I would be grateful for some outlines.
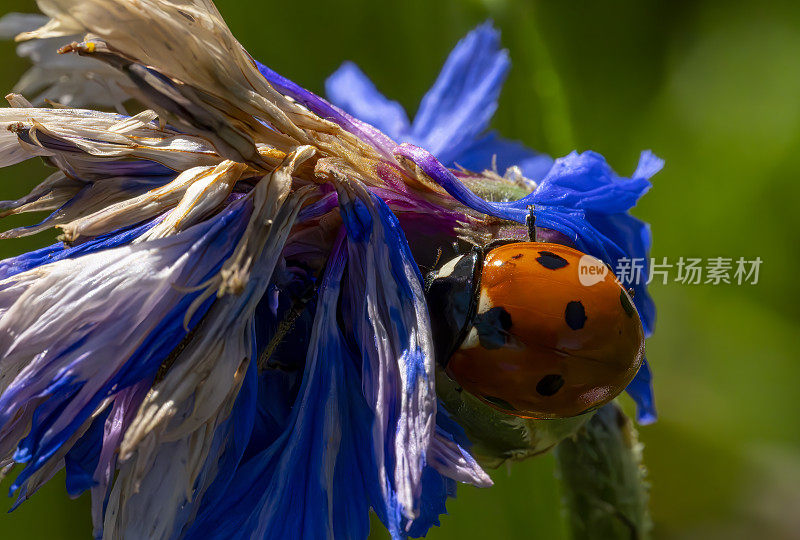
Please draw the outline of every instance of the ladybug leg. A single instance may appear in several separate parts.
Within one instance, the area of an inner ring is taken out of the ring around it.
[[[526,218],[526,224],[528,229],[529,239],[532,242],[537,242],[536,238],[535,215],[535,206],[531,204],[528,208],[529,212]]]
[[[435,268],[439,266],[439,262],[442,256],[443,252],[442,248],[438,246],[437,251],[437,253],[436,258],[433,264],[434,269]]]

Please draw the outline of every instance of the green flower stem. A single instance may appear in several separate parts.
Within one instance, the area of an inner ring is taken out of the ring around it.
[[[641,460],[642,446],[638,441],[637,433],[631,421],[616,404],[612,403],[601,408],[577,434],[562,441],[556,449],[557,466],[562,483],[569,528],[574,539],[586,540],[648,539],[651,523],[648,512],[648,487],[644,480],[645,473]]]

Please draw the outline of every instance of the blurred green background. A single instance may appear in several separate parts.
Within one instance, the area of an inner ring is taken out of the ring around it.
[[[668,163],[635,213],[653,225],[653,257],[761,257],[763,261],[758,285],[651,285],[660,312],[655,336],[648,343],[660,416],[657,424],[640,429],[650,476],[655,539],[800,538],[800,462],[798,328],[800,292],[798,234],[800,218],[800,5],[796,2],[697,1],[527,2],[508,0],[411,0],[392,2],[307,0],[300,3],[218,0],[218,6],[239,39],[254,56],[308,88],[321,93],[324,80],[345,58],[356,61],[381,89],[413,112],[455,42],[476,24],[491,16],[499,27],[514,64],[494,125],[504,134],[557,157],[575,149],[600,151],[620,174],[630,175],[642,149],[651,148]],[[513,538],[558,539],[566,536],[551,456],[494,471],[495,487],[485,491],[463,486],[431,538]],[[60,476],[13,514],[0,518],[0,538],[89,538],[89,500],[68,501]],[[44,176],[41,165],[32,163],[0,171],[0,199],[17,198]],[[0,47],[0,87],[10,89],[27,66],[14,57],[12,43]],[[52,241],[53,233],[0,244],[0,258]],[[35,11],[31,0],[2,0],[0,11]],[[4,229],[25,222],[9,218]]]

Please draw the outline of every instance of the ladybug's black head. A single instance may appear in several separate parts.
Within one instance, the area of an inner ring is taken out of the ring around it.
[[[479,249],[450,260],[428,275],[426,291],[426,295],[434,341],[436,360],[445,367],[452,354],[462,343],[474,317],[477,306],[479,285],[484,256]]]

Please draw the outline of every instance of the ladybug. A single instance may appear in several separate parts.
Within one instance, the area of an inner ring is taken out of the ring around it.
[[[573,248],[553,243],[512,241],[488,246],[454,258],[429,275],[426,287],[426,297],[430,311],[436,359],[451,379],[488,405],[505,413],[524,418],[560,418],[577,416],[609,402],[626,388],[637,372],[644,358],[644,334],[639,316],[630,295],[604,263]],[[581,269],[593,268],[593,280],[581,279]]]

